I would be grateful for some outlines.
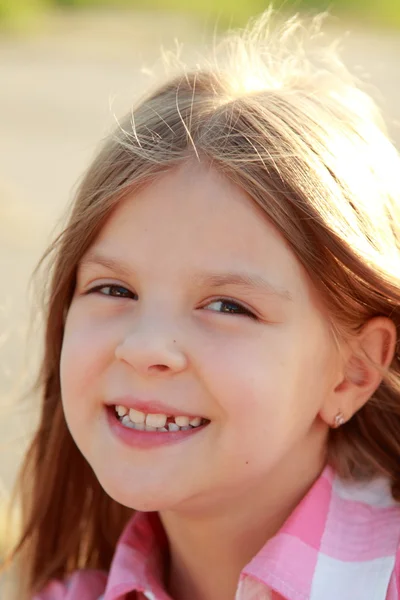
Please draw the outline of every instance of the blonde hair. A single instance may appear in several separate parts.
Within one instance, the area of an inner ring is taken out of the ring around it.
[[[400,328],[400,196],[398,179],[400,160],[385,131],[378,109],[368,95],[357,86],[331,48],[321,46],[316,21],[308,30],[298,18],[278,26],[268,12],[242,32],[228,35],[217,48],[213,59],[193,69],[180,68],[179,72],[140,101],[105,142],[81,183],[68,224],[45,257],[52,260],[52,276],[47,292],[47,321],[44,356],[40,380],[43,392],[41,421],[21,471],[19,488],[24,505],[23,532],[16,552],[25,555],[26,599],[53,577],[62,578],[80,566],[108,570],[118,536],[131,513],[106,495],[75,445],[66,425],[60,401],[59,364],[65,317],[73,294],[77,265],[119,202],[128,194],[188,160],[207,161],[245,191],[261,208],[287,241],[325,301],[337,332],[345,335],[358,330],[371,316],[386,315]],[[331,430],[327,459],[343,477],[368,478],[381,473],[390,478],[394,497],[400,499],[400,362],[397,352],[373,398],[339,430]]]

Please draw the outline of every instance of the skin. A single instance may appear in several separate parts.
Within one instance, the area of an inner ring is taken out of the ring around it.
[[[241,569],[279,528],[318,476],[325,464],[327,436],[339,408],[349,418],[368,398],[380,382],[379,376],[354,359],[355,345],[340,353],[332,338],[328,318],[305,271],[278,232],[244,192],[208,166],[189,163],[164,175],[120,204],[79,267],[77,285],[67,319],[61,359],[62,398],[67,422],[75,441],[107,493],[122,504],[142,511],[158,511],[170,542],[167,588],[174,600],[232,600]],[[104,404],[125,393],[144,400],[161,399],[175,407],[209,419],[211,423],[200,433],[182,443],[145,450],[130,449],[112,434],[106,420]],[[381,318],[363,336],[371,353],[382,365],[390,359],[392,327]],[[227,283],[215,287],[201,279],[201,274],[237,272],[264,277],[278,293],[253,285],[245,287]],[[110,285],[116,285],[125,297],[110,296]],[[100,264],[99,255],[116,264]],[[102,291],[90,291],[101,284]]]

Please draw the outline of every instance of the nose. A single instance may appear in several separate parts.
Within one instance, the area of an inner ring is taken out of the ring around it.
[[[143,328],[137,328],[125,335],[115,349],[115,355],[116,359],[125,363],[132,367],[135,371],[143,375],[176,374],[186,369],[188,360],[185,353],[178,342],[177,337],[170,333],[160,326],[154,326]]]

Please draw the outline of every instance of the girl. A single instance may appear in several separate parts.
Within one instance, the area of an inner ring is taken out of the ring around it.
[[[400,315],[399,157],[387,137],[374,104],[328,51],[306,53],[307,41],[297,20],[267,36],[269,15],[265,15],[241,36],[230,35],[221,47],[228,60],[182,72],[144,98],[106,142],[84,177],[67,227],[50,250],[55,259],[48,291],[46,345],[41,378],[43,389],[42,419],[20,475],[25,518],[18,550],[22,566],[20,599],[61,600],[234,600],[394,600],[400,598],[399,554],[400,522],[400,359],[396,349]]]

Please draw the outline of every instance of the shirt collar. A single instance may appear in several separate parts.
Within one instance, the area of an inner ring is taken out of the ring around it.
[[[163,588],[164,570],[164,559],[169,545],[162,525],[157,513],[136,512],[127,525],[118,543],[111,567],[105,592],[104,600],[116,600],[128,593],[133,591],[144,592],[149,592],[158,600],[171,600]]]
[[[358,597],[367,600],[385,599],[395,566],[396,555],[399,545],[400,523],[400,506],[392,499],[390,483],[386,478],[380,477],[365,482],[346,481],[339,478],[328,465],[276,535],[270,540],[241,572],[241,580],[251,576],[280,594],[287,600],[353,600]]]
[[[328,465],[277,534],[271,538],[241,572],[240,583],[253,579],[280,594],[288,600],[329,599],[353,600],[357,596],[366,600],[386,597],[385,593],[393,570],[400,529],[399,506],[392,500],[388,482],[382,479],[362,484],[346,483],[338,479]],[[160,600],[171,600],[163,588],[164,558],[169,543],[157,513],[138,513],[129,522],[118,544],[111,568],[104,600],[116,600],[130,591],[148,592],[148,597]],[[365,591],[360,595],[360,580]],[[377,588],[382,588],[382,596],[377,595]]]

